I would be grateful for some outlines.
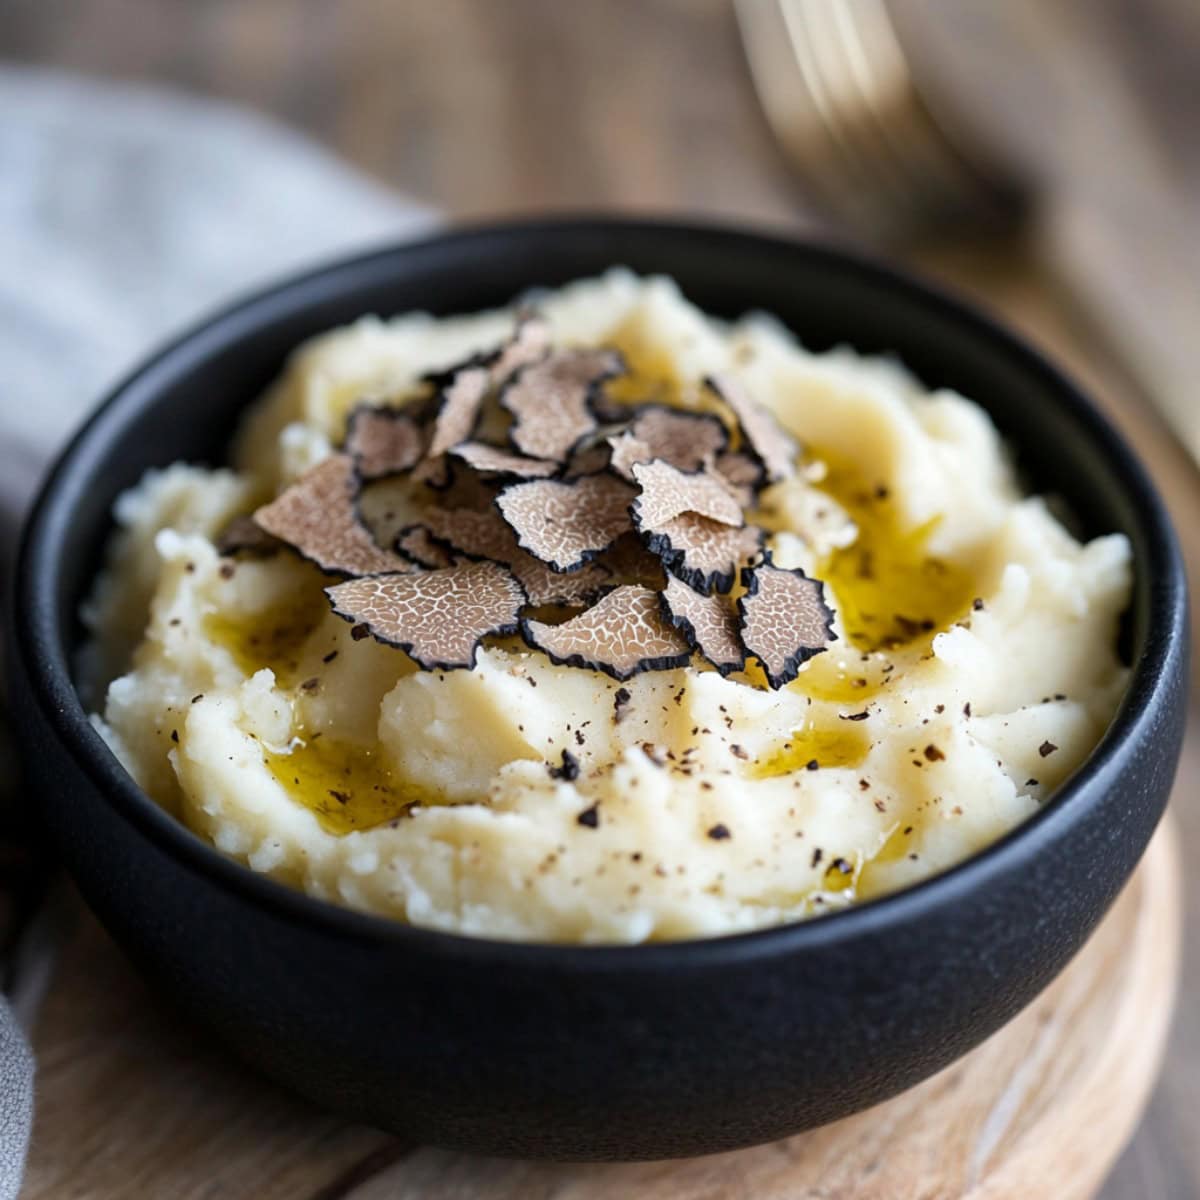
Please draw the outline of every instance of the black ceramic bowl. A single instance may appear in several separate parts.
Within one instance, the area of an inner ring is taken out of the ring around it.
[[[27,529],[10,627],[13,698],[29,774],[54,841],[89,902],[125,949],[189,1012],[252,1063],[318,1103],[428,1143],[505,1155],[600,1159],[686,1156],[777,1138],[864,1108],[916,1083],[971,1048],[1024,1007],[1075,954],[1131,873],[1164,808],[1181,738],[1186,645],[1185,586],[1175,541],[1158,498],[1129,450],[1075,388],[1031,350],[957,302],[887,270],[826,248],[722,229],[621,221],[580,221],[466,230],[369,255],[288,282],[220,314],[167,348],[118,388],[58,462]],[[529,285],[561,283],[618,264],[672,275],[704,310],[732,317],[754,307],[776,313],[813,348],[849,341],[862,351],[894,351],[929,384],[955,387],[984,405],[1015,445],[1032,484],[1063,494],[1089,534],[1121,529],[1135,547],[1136,585],[1127,640],[1134,673],[1115,722],[1089,760],[1034,819],[973,860],[909,891],[805,924],[689,943],[603,948],[508,944],[420,930],[332,907],[269,882],[217,854],[144,797],[88,725],[68,667],[80,635],[75,613],[96,572],[114,497],[150,467],[181,459],[220,460],[239,411],[263,389],[301,339],[367,313],[461,312],[504,303]]]

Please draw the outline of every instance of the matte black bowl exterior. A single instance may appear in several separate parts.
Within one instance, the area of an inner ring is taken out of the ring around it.
[[[595,220],[466,230],[373,254],[289,282],[226,311],[169,347],[120,386],[59,462],[26,532],[10,646],[15,701],[29,774],[54,840],[88,900],[114,935],[179,1003],[252,1063],[319,1103],[425,1142],[505,1155],[600,1159],[687,1156],[775,1138],[846,1115],[911,1086],[974,1046],[1028,1003],[1074,955],[1131,873],[1162,812],[1177,759],[1184,716],[1185,586],[1175,542],[1159,501],[1129,450],[1075,389],[1033,352],[956,302],[886,270],[829,249],[716,228]],[[239,410],[259,393],[301,339],[369,312],[465,312],[507,301],[523,288],[594,274],[614,263],[672,275],[704,310],[731,316],[756,307],[776,313],[812,347],[850,340],[858,349],[895,351],[930,385],[952,385],[983,404],[1015,443],[1032,482],[1065,495],[1091,534],[1119,528],[1133,540],[1138,574],[1129,637],[1134,671],[1128,695],[1100,748],[1036,818],[973,861],[905,893],[806,924],[690,943],[606,949],[516,945],[431,933],[340,910],[279,887],[224,859],[144,798],[89,727],[67,670],[79,633],[74,613],[97,568],[113,498],[153,464],[221,457]]]

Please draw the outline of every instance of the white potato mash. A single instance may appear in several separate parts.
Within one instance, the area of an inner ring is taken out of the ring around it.
[[[1040,498],[1022,496],[1000,436],[980,407],[950,391],[929,392],[895,363],[846,350],[812,355],[777,323],[761,314],[726,325],[688,304],[671,281],[617,271],[536,298],[556,344],[617,346],[631,371],[610,385],[614,401],[651,399],[686,408],[712,407],[701,379],[730,372],[801,442],[804,466],[795,477],[766,488],[757,504],[776,563],[824,579],[839,638],[780,690],[768,690],[755,667],[725,677],[700,663],[618,679],[558,665],[514,636],[486,640],[473,670],[422,670],[402,651],[361,636],[330,610],[322,571],[286,549],[268,557],[222,556],[214,542],[230,520],[274,496],[340,444],[349,410],[365,396],[398,404],[421,391],[421,376],[504,340],[514,325],[511,310],[460,317],[368,318],[305,343],[242,425],[228,470],[177,464],[151,473],[116,505],[118,532],[85,615],[93,635],[82,676],[99,732],[142,787],[200,836],[248,867],[321,898],[422,926],[505,939],[597,943],[692,938],[790,922],[901,888],[965,860],[1030,816],[1087,756],[1109,723],[1127,681],[1115,649],[1118,618],[1130,598],[1131,550],[1123,535],[1079,543]],[[385,496],[367,520],[394,529],[405,522]]]

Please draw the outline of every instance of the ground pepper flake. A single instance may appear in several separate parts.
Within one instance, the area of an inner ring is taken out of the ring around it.
[[[581,826],[587,828],[594,829],[598,828],[599,822],[599,817],[598,804],[593,804],[588,808],[580,812],[576,818],[576,823]]]
[[[561,765],[557,767],[548,766],[548,771],[551,777],[569,782],[576,780],[580,773],[579,761],[568,749],[563,749],[561,753]]]
[[[1039,746],[1038,751],[1039,755],[1044,758],[1055,752],[1059,747],[1055,744],[1047,740]]]
[[[931,762],[936,761],[940,761],[945,759],[945,754],[935,744],[928,744],[924,750],[924,755],[927,760]]]
[[[726,840],[731,838],[731,831],[723,824],[719,823],[712,826],[707,832],[706,836],[713,840]]]

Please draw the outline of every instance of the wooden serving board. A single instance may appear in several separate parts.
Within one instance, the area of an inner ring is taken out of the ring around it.
[[[1064,974],[1012,1023],[954,1066],[891,1102],[831,1126],[763,1147],[698,1159],[635,1165],[568,1165],[489,1160],[408,1145],[403,1140],[314,1111],[234,1063],[155,1000],[90,915],[80,919],[38,1023],[35,1041],[39,1062],[37,1114],[24,1194],[30,1200],[143,1196],[190,1200],[248,1196],[261,1200],[472,1200],[588,1200],[628,1196],[654,1200],[909,1200],[1015,1200],[1052,1193],[1059,1200],[1091,1197],[1136,1126],[1160,1063],[1180,959],[1179,866],[1171,822],[1161,828],[1137,874],[1093,938]]]

